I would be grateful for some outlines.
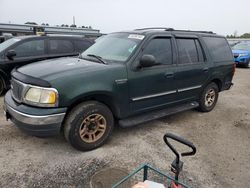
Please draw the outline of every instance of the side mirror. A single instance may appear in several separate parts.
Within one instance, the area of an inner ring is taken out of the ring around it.
[[[140,60],[140,63],[141,67],[150,67],[156,64],[156,60],[154,56],[152,55],[148,55],[146,54],[142,56]]]
[[[10,60],[13,60],[13,57],[17,55],[16,54],[15,50],[10,50],[6,53],[6,57]]]

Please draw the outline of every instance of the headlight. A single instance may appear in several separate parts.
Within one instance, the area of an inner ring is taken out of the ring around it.
[[[54,107],[58,105],[58,93],[56,89],[52,88],[47,88],[37,87],[31,86],[27,91],[25,94],[24,99],[24,101],[25,103],[37,106],[46,107]]]
[[[248,53],[241,53],[243,54],[239,54],[239,58],[240,57],[248,56]]]

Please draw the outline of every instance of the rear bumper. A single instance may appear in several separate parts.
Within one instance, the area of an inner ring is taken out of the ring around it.
[[[5,114],[7,119],[9,119],[18,127],[22,130],[32,135],[37,136],[52,136],[57,134],[60,132],[61,126],[65,116],[66,112],[66,108],[56,108],[58,109],[53,108],[49,109],[50,108],[44,109],[46,108],[36,108],[21,104],[18,104],[13,100],[9,91],[5,96],[4,104],[4,108]]]

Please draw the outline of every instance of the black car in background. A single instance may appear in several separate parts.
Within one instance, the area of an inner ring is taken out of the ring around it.
[[[38,61],[54,58],[69,56],[75,56],[82,52],[92,45],[94,42],[93,40],[85,38],[72,36],[22,36],[18,37],[12,38],[0,44],[0,96],[4,90],[8,89],[10,85],[10,73],[15,67],[19,67],[24,65]]]

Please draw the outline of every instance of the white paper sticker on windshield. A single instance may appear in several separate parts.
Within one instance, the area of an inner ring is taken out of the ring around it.
[[[135,34],[131,34],[127,37],[133,39],[143,40],[144,36],[144,35]]]
[[[17,42],[21,40],[22,39],[17,38],[13,38],[14,41]]]

